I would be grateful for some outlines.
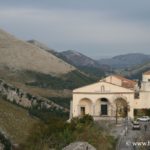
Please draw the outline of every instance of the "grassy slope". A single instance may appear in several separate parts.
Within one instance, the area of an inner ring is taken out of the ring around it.
[[[57,104],[66,108],[70,109],[70,101],[73,99],[71,97],[67,97],[63,98],[64,97],[50,97],[47,99],[49,99]]]
[[[18,88],[22,89],[25,91],[34,95],[38,95],[51,99],[58,104],[59,104],[68,108],[69,108],[70,101],[72,96],[72,90],[79,87],[92,83],[96,81],[97,80],[93,78],[77,70],[78,71],[73,71],[67,74],[59,76],[53,76],[36,72],[32,71],[21,71],[11,70],[8,68],[0,68],[0,79],[4,79],[7,82],[17,87]]]
[[[6,68],[0,70],[0,78],[1,78],[9,82],[10,83],[13,81],[24,84],[29,86],[43,88],[48,89],[59,90],[70,89],[70,90],[87,84],[91,83],[95,81],[96,80],[84,74],[77,70],[60,76],[53,76],[32,71],[16,71],[10,70]]]
[[[31,128],[35,125],[34,124],[38,122],[38,119],[32,118],[29,116],[28,111],[24,109],[10,103],[6,101],[1,98],[0,99],[0,129],[6,133],[14,143],[22,143],[27,137]]]

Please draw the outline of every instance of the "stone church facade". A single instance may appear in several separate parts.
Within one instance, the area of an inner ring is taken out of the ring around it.
[[[136,81],[130,80],[118,75],[112,75],[105,78],[101,80],[100,81],[86,86],[73,90],[73,99],[71,103],[70,116],[71,117],[78,117],[87,114],[91,115],[96,118],[105,117],[109,117],[111,118],[116,116],[116,114],[121,117],[126,115],[131,118],[134,118],[134,115],[135,109],[150,109],[150,71],[143,73],[140,88]]]

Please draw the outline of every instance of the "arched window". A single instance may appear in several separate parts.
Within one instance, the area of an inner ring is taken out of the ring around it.
[[[103,84],[101,87],[101,91],[102,93],[105,92],[105,88]]]

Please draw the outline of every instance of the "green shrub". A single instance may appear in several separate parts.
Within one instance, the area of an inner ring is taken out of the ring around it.
[[[109,136],[109,134],[101,129],[97,127],[97,126],[94,122],[92,117],[88,115],[86,115],[82,118],[73,118],[70,123],[66,123],[63,119],[57,117],[53,117],[49,118],[49,121],[45,124],[44,122],[36,125],[34,127],[31,131],[30,136],[29,136],[27,141],[24,145],[25,149],[30,150],[30,149],[35,150],[47,150],[53,148],[57,150],[59,150],[73,142],[78,141],[84,141],[88,142],[94,146],[95,146],[97,150],[102,150],[100,149],[107,150],[113,150],[115,146],[115,142],[116,142],[113,137]]]
[[[80,72],[76,70],[74,71],[73,71],[63,75],[60,77],[53,76],[44,74],[31,71],[27,71],[25,72],[26,76],[30,76],[29,77],[34,79],[34,81],[32,82],[26,82],[26,85],[35,86],[45,88],[60,89],[72,89],[85,85],[92,83],[96,81],[94,78],[87,76]]]
[[[70,105],[71,97],[48,97],[48,99],[56,103],[57,104],[69,109],[70,107]]]
[[[79,119],[79,122],[86,124],[89,124],[94,122],[93,117],[92,116],[87,114],[88,115],[85,115]]]

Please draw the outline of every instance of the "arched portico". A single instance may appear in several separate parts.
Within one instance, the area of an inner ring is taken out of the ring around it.
[[[128,115],[129,107],[128,103],[125,98],[121,97],[117,97],[114,101],[114,106],[115,110],[114,108],[115,114],[116,116],[121,117],[127,117]]]
[[[84,98],[80,100],[79,103],[78,111],[80,116],[84,116],[86,114],[93,115],[92,105],[93,107],[92,102],[89,98]]]

